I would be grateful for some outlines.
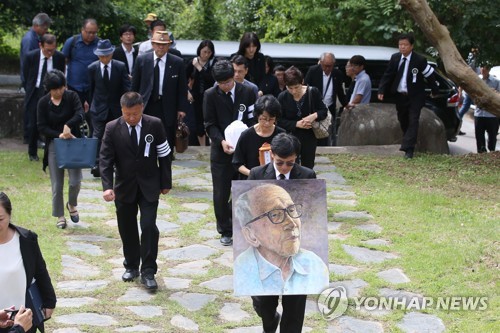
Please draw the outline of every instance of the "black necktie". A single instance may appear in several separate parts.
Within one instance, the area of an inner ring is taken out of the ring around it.
[[[280,180],[282,180],[286,179],[286,176],[284,174],[280,174],[279,177]]]
[[[136,126],[130,126],[131,128],[131,138],[132,146],[135,152],[136,151],[137,151],[138,146],[137,133],[135,127]]]
[[[43,83],[44,77],[47,72],[47,57],[44,57],[44,63],[43,63],[41,75],[40,80],[40,87],[44,86],[43,85]]]
[[[161,58],[158,58],[157,57],[156,62],[154,69],[153,91],[152,94],[153,100],[157,100],[159,96],[159,82],[160,78],[159,65]]]
[[[226,97],[227,95],[228,99],[232,105],[234,103],[232,97],[232,93],[230,90],[227,94],[226,92]]]
[[[104,65],[104,72],[103,77],[104,83],[107,88],[109,87],[110,78],[109,76],[108,65]]]
[[[395,82],[398,86],[403,76],[405,68],[405,66],[407,58],[405,57],[403,57],[403,58],[400,65],[397,73],[397,77]]]

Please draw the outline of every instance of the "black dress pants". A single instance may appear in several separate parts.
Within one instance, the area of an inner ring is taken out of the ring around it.
[[[398,121],[403,132],[403,138],[400,150],[405,151],[410,149],[414,149],[417,141],[420,114],[425,101],[425,96],[420,96],[409,98],[407,94],[396,93],[396,105]]]
[[[499,123],[498,118],[494,117],[474,117],[475,129],[475,136],[476,140],[477,152],[480,153],[487,152],[486,146],[490,152],[495,151],[496,147],[498,130],[499,130]],[[488,144],[486,145],[485,133],[489,134],[488,135]]]
[[[282,295],[282,303],[283,311],[280,324],[280,332],[287,333],[299,333],[302,331],[307,295]],[[253,306],[256,312],[262,319],[264,332],[268,333],[275,332],[274,322],[276,314],[276,310],[278,305],[279,296],[252,296]]]
[[[317,140],[312,129],[297,129],[294,134],[299,140],[301,144],[300,159],[300,165],[313,169],[314,168],[316,151],[317,145]]]
[[[232,164],[231,159],[232,155],[228,156],[228,160],[224,162],[211,161],[211,168],[213,187],[213,195],[214,209],[217,226],[217,231],[223,236],[232,236],[232,205],[230,200],[231,188],[231,180],[238,180],[238,173]]]
[[[37,124],[37,108],[38,102],[43,96],[45,92],[43,88],[36,88],[30,101],[26,106],[26,113],[28,117],[27,123],[28,135],[28,154],[32,156],[37,155],[39,134]]]
[[[175,132],[176,124],[167,124],[166,120],[166,116],[164,112],[163,105],[163,101],[161,100],[165,97],[160,97],[155,100],[151,97],[143,113],[149,115],[159,118],[162,122],[164,126],[166,133],[168,142],[173,154],[175,143]]]
[[[119,233],[123,244],[124,262],[125,269],[140,269],[142,274],[156,274],[157,270],[157,264],[156,262],[158,251],[159,231],[156,224],[158,201],[152,202],[148,202],[144,197],[138,187],[135,201],[131,203],[115,200]],[[137,217],[138,209],[140,209],[140,227],[142,233],[139,240],[139,234],[137,224]],[[139,266],[142,259],[142,267]]]

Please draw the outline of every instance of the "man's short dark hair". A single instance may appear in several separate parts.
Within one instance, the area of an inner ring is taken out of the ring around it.
[[[351,57],[349,61],[351,65],[356,65],[365,67],[366,61],[364,57],[360,55],[355,55]]]
[[[271,150],[273,154],[278,156],[281,158],[287,158],[293,155],[299,156],[301,147],[300,141],[294,135],[285,133],[280,133],[272,139],[271,144]]]
[[[153,31],[155,27],[159,26],[163,26],[165,28],[161,30],[166,30],[166,24],[161,20],[156,20],[152,22],[151,21],[150,30]]]
[[[231,62],[227,60],[220,60],[215,63],[212,68],[212,75],[215,81],[220,82],[222,82],[234,77],[234,70],[233,66]]]
[[[240,55],[236,54],[238,55],[234,55],[231,59],[231,63],[232,63],[238,66],[243,65],[244,65],[245,68],[248,68],[248,62],[246,58],[244,56]]]
[[[52,34],[45,34],[40,38],[40,42],[42,46],[43,45],[47,44],[52,45],[56,43],[56,36]]]
[[[415,40],[414,35],[410,33],[403,33],[399,35],[398,40],[398,41],[403,40],[408,40],[408,42],[412,45],[414,44]]]
[[[35,26],[50,26],[52,23],[52,21],[49,16],[45,13],[39,13],[33,18],[32,23],[32,25]]]
[[[277,98],[272,95],[264,95],[257,99],[254,105],[254,109],[253,114],[256,119],[266,111],[271,117],[279,118],[281,114],[281,106]]]
[[[280,64],[278,66],[277,64],[274,68],[274,71],[272,72],[276,73],[278,71],[284,71],[282,72],[286,71],[286,70],[285,66],[284,66]]]
[[[120,99],[120,104],[122,108],[124,107],[129,108],[133,107],[137,105],[143,105],[143,99],[142,97],[139,93],[131,91],[129,92],[124,93]]]
[[[46,91],[49,91],[53,89],[58,89],[64,86],[66,86],[66,79],[64,73],[59,70],[55,69],[53,69],[45,75],[43,84]]]
[[[135,27],[133,25],[127,24],[123,24],[119,29],[119,36],[122,36],[124,33],[129,32],[133,33],[135,37],[137,31]]]

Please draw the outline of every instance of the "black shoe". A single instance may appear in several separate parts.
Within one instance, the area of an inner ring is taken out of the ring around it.
[[[39,161],[39,157],[36,155],[29,155],[29,160],[32,161]]]
[[[414,153],[413,149],[408,149],[405,153],[405,154],[404,158],[407,159],[412,159],[414,155]]]
[[[462,136],[466,134],[465,132],[461,131],[459,131],[458,135]]]
[[[228,246],[232,245],[232,243],[233,241],[231,236],[222,236],[220,239],[221,244],[224,246]]]
[[[136,269],[126,269],[125,273],[122,275],[122,279],[124,282],[128,282],[132,281],[137,277],[139,276],[139,271]]]
[[[91,170],[92,171],[90,171],[93,176],[97,178],[100,177],[100,173],[99,168],[98,166],[94,166]]]
[[[157,283],[154,277],[154,274],[142,274],[141,277],[141,282],[145,287],[146,289],[151,290],[156,290],[158,287]]]

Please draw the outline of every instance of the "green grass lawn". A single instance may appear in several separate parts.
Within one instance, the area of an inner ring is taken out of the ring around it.
[[[328,156],[356,194],[358,203],[355,209],[369,212],[383,229],[381,235],[364,232],[350,231],[351,236],[343,242],[336,240],[330,241],[330,262],[359,266],[366,269],[350,275],[344,279],[361,278],[370,285],[363,292],[363,296],[376,296],[380,287],[398,288],[378,278],[375,273],[384,269],[400,267],[412,281],[400,288],[430,297],[465,296],[488,296],[488,309],[483,311],[447,311],[430,309],[425,312],[437,315],[443,320],[448,332],[498,332],[499,279],[500,175],[500,153],[478,155],[474,154],[462,156],[421,155],[408,162],[399,157],[354,156],[341,154]],[[0,189],[9,195],[13,203],[13,222],[36,231],[40,236],[40,245],[54,280],[61,276],[61,255],[66,253],[64,232],[55,228],[55,218],[51,217],[50,177],[41,171],[41,163],[28,162],[27,153],[0,151]],[[399,254],[400,258],[377,264],[361,264],[356,262],[341,249],[341,244],[360,246],[360,241],[372,238],[383,238],[391,241],[391,246],[379,248]],[[381,318],[387,332],[400,332],[396,325],[405,313],[400,310]],[[196,314],[196,322],[213,323],[217,310],[208,306],[204,311]],[[190,230],[186,227],[180,231],[186,242],[194,241],[197,230]],[[325,327],[325,322],[317,316],[305,322],[311,327]],[[94,233],[102,228],[103,235],[110,236],[107,229],[95,223],[92,227]],[[329,207],[329,213],[335,213],[347,207]],[[166,301],[160,294],[154,302]],[[124,289],[123,284],[112,287]],[[245,306],[246,310],[252,312],[250,306]],[[64,313],[64,309],[57,309],[58,313]]]
[[[358,195],[358,209],[368,211],[383,229],[382,237],[391,241],[390,250],[400,254],[401,258],[380,265],[384,268],[399,266],[412,281],[402,289],[432,297],[463,296],[489,296],[489,308],[484,311],[427,311],[442,317],[448,332],[498,332],[499,279],[500,177],[500,153],[479,155],[449,156],[424,155],[407,162],[400,158],[336,155],[331,157],[340,172],[353,187]],[[369,282],[371,287],[391,287],[376,277]],[[347,242],[353,245],[368,237],[362,234],[357,238],[355,233]]]

